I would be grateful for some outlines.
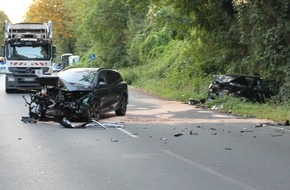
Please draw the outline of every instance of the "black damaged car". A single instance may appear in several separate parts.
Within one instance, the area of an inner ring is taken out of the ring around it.
[[[236,97],[243,97],[250,101],[254,102],[265,103],[265,98],[269,98],[275,94],[267,87],[265,86],[266,82],[259,77],[255,76],[243,75],[237,75],[231,74],[233,75],[218,75],[214,76],[214,80],[212,84],[210,84],[208,91],[208,99],[213,99],[216,97],[222,97],[226,95],[230,95],[230,94]]]
[[[126,113],[128,101],[128,87],[126,82],[122,78],[120,74],[117,70],[101,68],[69,68],[58,73],[58,75],[49,75],[51,76],[43,75],[37,79],[42,87],[42,91],[30,91],[30,102],[24,97],[26,103],[29,107],[29,117],[35,120],[48,120],[53,119],[62,120],[64,117],[70,120],[79,119],[88,121],[93,120],[98,121],[102,114],[106,112],[114,111],[117,116],[124,116]]]

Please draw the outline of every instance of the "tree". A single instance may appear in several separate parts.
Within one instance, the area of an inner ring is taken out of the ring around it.
[[[0,23],[2,23],[2,30],[0,30],[0,39],[2,39],[3,41],[4,37],[4,29],[3,31],[5,21],[6,19],[9,23],[10,21],[10,20],[6,14],[4,13],[6,12],[0,11]],[[3,54],[0,55],[1,57],[2,55]]]
[[[58,0],[34,0],[34,3],[30,6],[25,19],[26,22],[48,22],[50,19],[53,23],[53,27],[55,39],[56,43],[58,47],[58,52],[60,52],[64,53],[69,52],[73,53],[74,51],[75,40],[72,26],[73,22],[70,15],[67,10],[65,6],[68,1]]]

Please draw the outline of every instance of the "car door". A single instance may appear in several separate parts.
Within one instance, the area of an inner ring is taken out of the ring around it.
[[[110,88],[110,110],[114,110],[117,105],[119,97],[119,94],[118,83],[115,72],[116,71],[110,70],[106,73],[107,75],[107,77]]]
[[[112,95],[111,90],[111,86],[110,88],[109,81],[107,75],[107,71],[105,70],[99,72],[97,80],[97,87],[96,96],[100,99],[102,108],[102,112],[106,112],[106,111],[110,110],[111,104]]]

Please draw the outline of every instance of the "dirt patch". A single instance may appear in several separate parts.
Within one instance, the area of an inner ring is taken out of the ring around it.
[[[160,98],[152,95],[139,89],[131,87],[129,90],[130,96],[133,97],[128,106],[128,110],[126,116],[120,117],[113,117],[114,114],[107,114],[102,120],[106,122],[131,123],[155,123],[166,124],[189,123],[268,123],[272,121],[262,119],[250,118],[243,118],[229,114],[221,114],[216,110],[209,110],[197,107],[177,101],[173,101]],[[141,106],[135,102],[136,99],[144,105],[149,105],[147,106]]]

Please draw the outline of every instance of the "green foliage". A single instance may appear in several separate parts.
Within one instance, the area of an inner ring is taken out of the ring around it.
[[[0,22],[4,29],[4,24],[6,19],[9,23],[10,21],[7,15],[2,11],[0,11]],[[3,40],[4,38],[4,30],[0,30],[0,39]],[[2,56],[2,49],[1,52],[0,56]],[[2,42],[1,43],[2,45]]]
[[[266,119],[278,122],[285,122],[290,117],[289,110],[289,104],[287,105],[279,105],[268,103],[264,104],[254,103],[247,102],[246,100],[240,98],[236,98],[231,96],[225,96],[225,97],[209,101],[205,104],[209,107],[218,106],[216,107],[221,107],[223,108],[219,110],[223,112],[227,112],[231,111],[233,114],[237,114],[242,116],[251,117],[256,117],[264,119]]]
[[[288,0],[279,0],[275,1],[249,1],[243,4],[236,4],[235,8],[237,12],[237,20],[239,32],[241,33],[240,42],[246,46],[247,50],[244,57],[241,58],[242,67],[249,68],[246,70],[253,70],[264,78],[274,80],[281,87],[280,96],[282,101],[289,99],[290,95],[289,75],[290,67],[289,60],[290,56],[289,52],[290,48],[290,19],[289,15],[290,11],[290,4]]]
[[[197,96],[204,96],[211,77],[216,74],[239,73],[254,75],[259,75],[264,79],[270,79],[277,83],[280,92],[275,98],[275,103],[288,104],[290,97],[290,15],[290,5],[289,0],[278,0],[274,1],[236,0],[166,0],[162,1],[154,0],[148,1],[134,0],[70,0],[58,1],[40,0],[33,2],[37,5],[47,2],[47,4],[57,5],[56,10],[52,16],[56,16],[57,22],[56,39],[61,51],[67,51],[66,47],[82,56],[83,65],[94,67],[105,67],[124,68],[125,75],[130,83],[153,89],[160,93],[165,93],[172,97],[181,97],[177,94],[172,95],[176,92],[184,94],[182,97],[189,97],[193,94]],[[51,6],[45,9],[34,9],[28,14],[36,16],[39,12],[45,12],[45,18],[51,14]],[[87,59],[92,52],[98,56],[94,61]]]

